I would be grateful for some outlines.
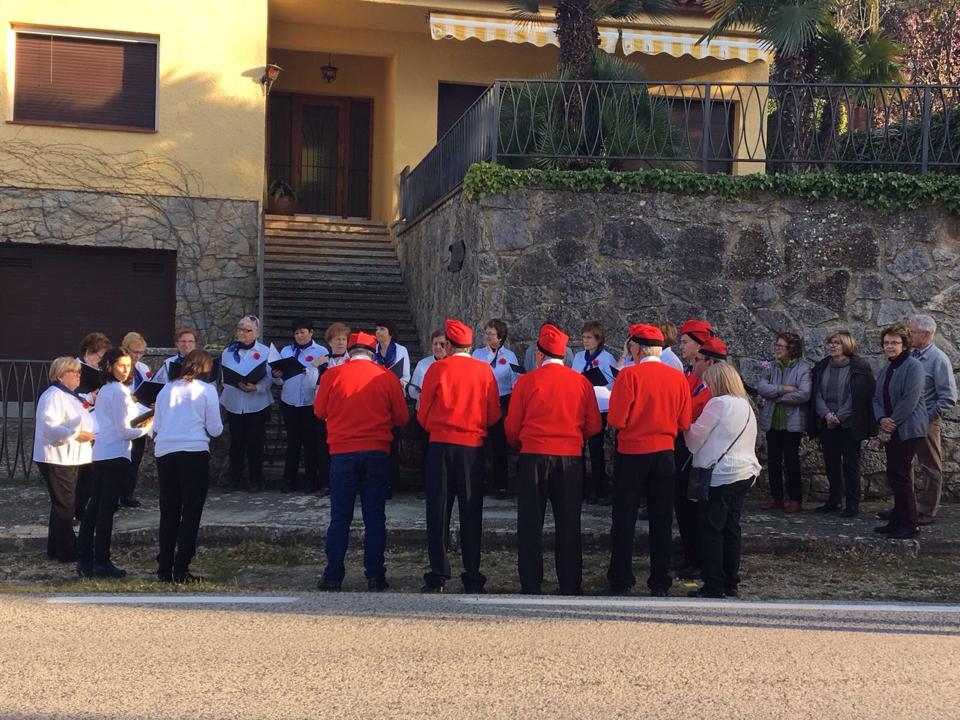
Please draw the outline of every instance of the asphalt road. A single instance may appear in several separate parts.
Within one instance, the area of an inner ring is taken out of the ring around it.
[[[827,605],[603,598],[384,595],[311,593],[297,596],[219,596],[175,594],[156,596],[0,596],[0,718],[15,720],[49,718],[418,718],[801,718],[952,719],[960,718],[960,606]]]

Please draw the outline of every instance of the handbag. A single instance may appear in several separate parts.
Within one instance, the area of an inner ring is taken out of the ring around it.
[[[737,436],[711,466],[705,468],[701,467],[691,466],[687,489],[687,497],[690,501],[697,502],[706,502],[709,498],[709,493],[713,469],[725,456],[732,448],[744,433],[748,426],[751,418],[748,416],[747,422]],[[690,458],[692,461],[692,454]]]

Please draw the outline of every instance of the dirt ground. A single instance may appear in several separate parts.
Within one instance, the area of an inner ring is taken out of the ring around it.
[[[53,563],[38,553],[8,552],[0,554],[0,592],[178,592],[313,591],[324,563],[322,548],[299,545],[281,546],[248,541],[240,545],[201,547],[191,570],[204,576],[204,584],[176,588],[153,579],[155,564],[152,547],[115,547],[113,561],[131,573],[125,580],[78,579],[71,565]],[[865,549],[829,549],[821,547],[801,547],[794,552],[777,554],[764,552],[743,555],[741,599],[855,600],[949,603],[960,601],[960,558],[950,555],[913,555]],[[393,592],[419,592],[426,559],[422,548],[392,547],[387,554],[387,575]],[[515,552],[500,550],[483,553],[482,570],[488,577],[488,593],[515,593],[519,591]],[[604,586],[608,554],[591,549],[584,554],[584,590],[587,594]],[[361,549],[353,546],[348,554],[345,591],[366,591]],[[648,564],[643,556],[635,559],[634,571],[638,579],[637,594],[643,594]],[[546,553],[544,593],[556,593],[552,556]],[[450,554],[454,579],[448,585],[449,592],[460,592],[458,555],[455,548]],[[675,582],[671,594],[679,597],[698,585],[690,580]]]

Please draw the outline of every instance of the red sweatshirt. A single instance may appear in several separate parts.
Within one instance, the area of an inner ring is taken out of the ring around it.
[[[522,453],[561,456],[581,456],[585,440],[601,431],[602,424],[592,384],[580,373],[556,363],[548,363],[520,377],[517,381],[512,394],[504,426],[508,444],[519,447]]]
[[[608,415],[608,423],[618,430],[617,439],[618,452],[629,454],[645,454],[673,449],[678,432],[688,429],[691,423],[691,392],[688,380],[672,368],[655,360],[641,362],[623,369],[618,375],[613,385]]]
[[[698,393],[697,390],[701,385],[699,380],[696,385],[692,388],[691,409],[691,423],[696,421],[699,417],[708,401],[713,397],[711,392],[708,387],[704,384],[702,389]]]
[[[323,373],[314,401],[314,415],[327,422],[327,439],[331,454],[370,451],[389,452],[393,437],[391,428],[406,425],[409,416],[401,387],[396,376],[389,370],[359,357],[354,357],[351,361],[330,369]]]
[[[433,363],[428,370],[424,378],[417,417],[420,424],[428,433],[431,441],[474,447],[482,446],[488,428],[500,419],[499,391],[490,364],[463,354],[455,354]]]

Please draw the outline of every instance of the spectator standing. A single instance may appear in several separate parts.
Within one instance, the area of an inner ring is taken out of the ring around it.
[[[487,438],[488,451],[492,469],[494,488],[498,498],[505,498],[508,494],[508,449],[503,428],[503,419],[506,414],[512,391],[517,378],[518,361],[514,352],[505,346],[508,335],[507,323],[499,319],[490,319],[484,327],[484,346],[474,350],[473,357],[487,363],[492,370],[498,387],[500,408],[500,420],[490,428]]]
[[[581,339],[585,348],[574,356],[572,368],[585,374],[594,370],[598,371],[607,382],[603,385],[592,385],[601,421],[601,430],[588,439],[587,445],[590,458],[590,473],[588,477],[584,465],[583,497],[587,504],[610,505],[609,484],[606,470],[605,441],[610,394],[613,385],[616,360],[612,354],[605,349],[606,330],[600,321],[588,321],[581,327]]]

